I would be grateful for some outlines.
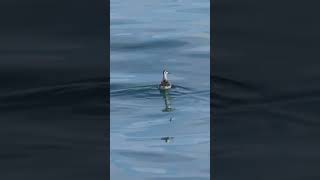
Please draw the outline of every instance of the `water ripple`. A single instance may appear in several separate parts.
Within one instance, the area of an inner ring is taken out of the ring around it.
[[[117,51],[126,51],[138,49],[144,49],[142,50],[165,48],[176,48],[187,45],[188,44],[187,42],[179,40],[163,39],[155,39],[152,41],[147,41],[131,43],[127,42],[112,42],[110,46],[110,50],[114,52]]]
[[[90,80],[71,82],[66,84],[46,87],[41,87],[23,90],[20,90],[0,95],[0,99],[1,103],[0,104],[1,110],[5,110],[27,108],[31,108],[47,106],[48,107],[53,106],[68,105],[77,104],[77,103],[90,100],[90,99],[101,98],[105,99],[105,97],[99,97],[104,91],[106,95],[107,84],[101,79],[96,79]]]
[[[142,98],[147,99],[158,98],[161,96],[161,92],[158,88],[158,85],[148,85],[144,86],[137,86],[128,88],[116,89],[113,88],[110,92],[111,97],[129,97]],[[208,98],[202,98],[203,95],[209,96],[210,92],[210,90],[206,90],[196,91],[190,88],[176,85],[174,85],[170,91],[169,89],[170,96],[171,98],[182,97],[186,96],[186,97],[190,98],[208,100]]]

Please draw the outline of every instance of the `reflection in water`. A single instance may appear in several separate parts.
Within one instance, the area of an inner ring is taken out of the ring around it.
[[[170,98],[171,99],[169,92],[171,90],[160,90],[161,93],[164,99],[165,103],[165,108],[161,111],[166,112],[170,112],[174,110],[171,106]]]
[[[165,112],[169,112],[170,113],[174,110],[171,106],[170,98],[171,99],[169,92],[171,90],[160,90],[161,95],[162,94],[165,104],[165,108],[161,111]],[[166,136],[168,137],[162,137],[161,140],[162,140],[166,143],[170,143],[174,138],[175,137]],[[174,118],[172,113],[169,120],[169,122],[172,122]]]
[[[175,117],[170,117],[169,121],[172,122],[174,118]]]
[[[170,143],[172,139],[173,141],[174,137],[163,137],[160,139],[165,141],[165,143]]]

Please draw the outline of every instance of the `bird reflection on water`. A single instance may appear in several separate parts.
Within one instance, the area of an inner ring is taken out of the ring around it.
[[[172,139],[173,141],[174,137],[162,137],[161,140],[163,140],[167,143],[170,143]]]
[[[169,121],[172,122],[174,118],[172,117],[170,117]]]
[[[160,90],[160,92],[163,97],[165,105],[165,107],[162,111],[162,112],[166,112],[171,114],[169,121],[170,123],[172,122],[174,118],[172,112],[174,109],[171,105],[171,101],[170,101],[171,99],[170,94],[170,90]],[[166,143],[171,143],[174,138],[175,137],[167,136],[166,137],[162,137],[161,140],[162,140]]]
[[[170,103],[171,98],[169,92],[171,90],[160,90],[161,95],[162,94],[165,104],[165,108],[161,111],[166,112],[170,112],[174,110],[171,106],[171,101]]]

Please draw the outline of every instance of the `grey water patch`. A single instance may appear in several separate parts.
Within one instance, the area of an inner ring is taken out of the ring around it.
[[[136,43],[128,42],[111,42],[110,46],[110,50],[114,52],[117,51],[121,51],[136,50],[140,49],[149,50],[156,49],[160,50],[164,47],[169,48],[178,48],[187,45],[188,43],[184,41],[178,40],[163,39],[159,39],[159,40],[148,41],[142,42],[134,42]]]
[[[119,155],[134,159],[138,161],[145,161],[152,162],[163,163],[175,161],[181,162],[184,161],[190,161],[194,160],[194,158],[177,154],[170,154],[155,152],[147,152],[139,151],[121,150],[113,150],[113,153],[119,154]]]
[[[137,21],[133,19],[119,18],[113,18],[115,19],[111,19],[110,23],[113,25],[119,26],[120,25],[128,25],[133,24],[138,25],[136,24],[141,24],[142,22]]]
[[[178,10],[178,12],[189,13],[193,13],[206,14],[210,13],[210,9],[208,4],[208,7],[197,8],[193,8]]]

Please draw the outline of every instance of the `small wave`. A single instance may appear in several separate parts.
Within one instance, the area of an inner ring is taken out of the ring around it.
[[[48,107],[52,106],[69,105],[76,104],[80,102],[95,99],[102,98],[104,101],[105,97],[100,95],[107,94],[107,85],[104,80],[98,79],[72,82],[65,84],[53,86],[36,88],[21,90],[1,95],[0,98],[1,103],[0,104],[1,110],[6,110],[23,108]]]
[[[132,19],[118,18],[113,18],[110,23],[114,26],[119,25],[124,25],[137,24],[141,24],[143,23]]]
[[[124,42],[120,43],[111,43],[111,47],[110,45],[111,51],[125,51],[137,49],[141,49],[145,50],[149,49],[162,48],[164,47],[169,48],[175,48],[183,46],[189,43],[186,43],[188,42],[177,40],[164,39],[160,39],[158,40],[148,41],[133,43]]]
[[[165,154],[161,152],[140,151],[126,150],[112,150],[113,153],[116,153],[122,156],[123,156],[141,161],[154,162],[168,162],[177,161],[181,162],[186,161],[190,161],[194,159],[193,157],[186,156],[178,154]]]
[[[145,86],[138,86],[127,88],[119,89],[115,89],[110,91],[110,96],[113,97],[126,97],[143,98],[147,99],[158,98],[161,96],[163,96],[162,91],[159,90],[158,85],[147,85]],[[170,93],[167,95],[173,98],[181,97],[185,96],[189,98],[191,97],[194,98],[199,98],[204,96],[208,96],[207,100],[209,100],[210,94],[210,90],[198,91],[196,91],[190,88],[177,85],[173,85],[171,90],[167,91]]]

